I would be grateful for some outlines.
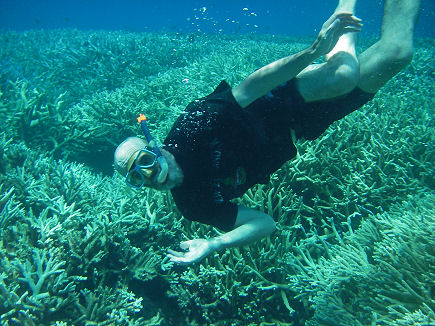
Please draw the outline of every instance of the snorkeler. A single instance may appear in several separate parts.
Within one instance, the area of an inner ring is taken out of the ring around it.
[[[355,48],[356,36],[362,27],[361,20],[354,16],[356,0],[340,0],[334,14],[326,21],[313,44],[300,52],[273,62],[254,72],[233,89],[223,80],[209,96],[191,102],[174,124],[161,147],[156,144],[147,128],[145,116],[138,118],[146,139],[131,137],[122,142],[115,151],[115,167],[125,178],[126,183],[135,188],[149,187],[161,190],[171,190],[174,201],[185,218],[218,227],[227,232],[211,239],[195,239],[182,242],[180,246],[184,251],[170,250],[168,255],[174,263],[195,263],[210,254],[225,248],[243,245],[267,236],[275,230],[275,223],[272,217],[262,212],[236,205],[229,200],[242,196],[252,185],[269,183],[269,176],[296,155],[295,140],[301,138],[312,140],[318,137],[333,123],[370,101],[381,87],[411,61],[413,49],[413,32],[421,0],[385,0],[381,39],[357,57]],[[310,63],[325,55],[325,62],[318,64]]]

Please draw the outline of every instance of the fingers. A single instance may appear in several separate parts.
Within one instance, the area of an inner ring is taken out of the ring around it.
[[[188,241],[184,241],[180,243],[180,248],[184,250],[189,250],[193,241],[194,240],[186,240]]]
[[[353,29],[361,29],[363,25],[362,24],[362,20],[355,16],[351,13],[347,12],[337,12],[339,13],[335,13],[325,22],[324,27],[326,28],[331,27],[337,20],[342,26],[346,27],[349,27]]]
[[[171,249],[168,249],[168,253],[167,256],[170,260],[170,261],[175,263],[178,264],[186,264],[190,262],[188,258],[185,257],[186,253],[184,252],[178,252]]]
[[[172,262],[179,263],[185,260],[185,256],[184,258],[183,253],[178,253],[173,251],[169,253],[168,252],[167,256]]]
[[[168,249],[167,257],[173,262],[179,264],[187,264],[194,263],[198,261],[207,255],[211,252],[210,246],[208,241],[204,239],[195,239],[191,240],[180,242],[180,248],[186,251],[182,252]]]
[[[359,31],[362,27],[362,20],[357,17],[353,16],[353,14],[349,13],[337,13],[335,19],[339,20],[342,26],[345,26],[345,28],[354,29]]]
[[[353,19],[361,22],[361,19],[360,19],[353,15],[353,13],[349,12],[339,12],[332,15],[335,16],[337,18],[343,19],[347,18],[351,18]]]
[[[325,29],[325,33],[330,35],[334,35],[334,37],[338,37],[346,33],[352,32],[356,32],[356,33],[360,32],[362,27],[361,20],[351,15],[346,13],[347,14],[341,14],[337,15],[333,21],[329,23],[329,24]]]
[[[181,252],[170,249],[168,249],[168,256],[183,257],[185,256],[186,252]],[[184,250],[188,250],[190,246],[188,242],[190,241],[186,241],[181,243],[180,244],[180,248]]]
[[[168,255],[168,256],[183,257],[185,253],[181,252],[178,252],[171,249],[168,249],[169,254]]]
[[[354,32],[357,33],[358,33],[362,30],[359,28],[345,27],[343,30],[344,33]]]
[[[179,252],[175,251],[169,249],[168,252],[170,252],[166,255],[170,260],[170,261],[177,264],[184,265],[190,264],[195,262],[199,259],[196,257],[192,256],[187,253],[183,252]]]
[[[189,252],[181,252],[170,249],[168,249],[168,253],[167,256],[170,260],[170,261],[175,263],[178,264],[188,264],[193,262],[192,258],[188,256]],[[180,248],[184,250],[190,250],[190,244],[191,240],[187,241],[185,241],[181,243],[180,244]]]
[[[183,264],[183,265],[191,263],[192,262],[184,257],[182,257],[174,256],[170,254],[167,255],[171,262],[178,264]]]

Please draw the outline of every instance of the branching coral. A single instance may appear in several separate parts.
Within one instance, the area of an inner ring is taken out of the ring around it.
[[[341,244],[328,247],[329,255],[316,261],[310,257],[306,243],[297,250],[304,259],[300,260],[296,255],[288,255],[289,268],[296,272],[288,281],[296,286],[301,297],[314,303],[316,313],[310,324],[357,324],[364,325],[373,323],[380,324],[400,324],[399,320],[407,320],[419,317],[413,322],[424,323],[435,318],[435,303],[433,296],[435,270],[430,262],[435,260],[433,231],[435,215],[435,195],[430,195],[415,202],[411,201],[395,206],[392,211],[373,216],[363,222],[360,229],[340,240]]]
[[[44,250],[34,249],[32,260],[27,260],[23,262],[15,258],[11,264],[4,258],[1,264],[9,267],[7,279],[3,274],[1,285],[2,290],[1,295],[4,302],[2,313],[1,320],[10,320],[16,322],[26,320],[36,322],[48,320],[62,309],[66,308],[68,304],[74,300],[74,294],[75,284],[74,279],[67,276],[64,269],[60,268],[66,263],[63,261],[59,261],[55,256],[54,251],[48,252]],[[20,272],[22,276],[17,279],[22,285],[14,284],[10,278],[14,269]]]
[[[2,239],[0,251],[0,263],[3,269],[1,298],[6,302],[0,314],[15,322],[50,322],[54,320],[78,320],[78,324],[94,320],[88,316],[82,316],[78,304],[83,298],[80,291],[93,291],[94,287],[120,284],[126,288],[132,279],[144,281],[152,280],[160,270],[160,255],[148,244],[137,240],[137,235],[164,238],[157,218],[154,206],[144,207],[138,213],[136,205],[128,205],[119,193],[113,191],[113,184],[118,181],[91,175],[83,166],[42,158],[31,161],[35,154],[28,150],[28,158],[21,162],[21,167],[11,169],[12,162],[6,162],[8,177],[0,188],[2,195]],[[97,321],[106,323],[131,324],[131,318],[142,309],[141,298],[132,298],[132,293],[113,290],[109,304],[103,300],[96,308]],[[134,320],[138,323],[158,314],[148,311]],[[159,325],[160,318],[149,319],[150,325]],[[23,192],[13,188],[5,188],[9,184],[16,184]],[[12,160],[11,147],[5,160]],[[132,247],[129,237],[137,244],[142,247]],[[130,309],[130,301],[136,303]],[[97,276],[100,281],[88,276]],[[22,275],[15,280],[16,273]]]
[[[113,149],[122,138],[138,133],[134,118],[140,110],[148,114],[157,139],[162,141],[171,124],[189,101],[207,94],[224,78],[234,86],[253,70],[276,58],[306,46],[304,41],[281,37],[246,37],[112,32],[48,31],[32,31],[24,33],[0,33],[0,116],[7,126],[0,140],[0,319],[3,324],[109,325],[236,325],[337,324],[421,324],[433,322],[433,227],[434,152],[433,87],[430,62],[434,50],[417,43],[415,60],[408,69],[384,87],[370,104],[329,128],[321,138],[313,142],[298,141],[299,155],[272,176],[270,185],[255,186],[236,202],[267,212],[278,222],[277,231],[269,238],[247,247],[230,250],[207,258],[204,262],[190,267],[175,267],[164,258],[166,249],[186,239],[217,236],[219,231],[183,219],[169,195],[151,191],[133,192],[126,190],[122,178],[98,175],[95,171],[111,175]]]
[[[16,264],[23,276],[17,279],[27,284],[32,296],[37,301],[48,297],[49,296],[47,283],[48,284],[50,278],[56,279],[53,284],[57,284],[60,282],[61,276],[66,270],[60,268],[65,264],[65,262],[57,261],[53,252],[49,253],[45,251],[39,252],[38,250],[34,250],[33,263],[28,260],[24,263],[17,262]]]
[[[3,192],[3,185],[0,185],[0,195],[1,193],[0,202],[0,238],[2,238],[2,231],[5,230],[8,225],[14,222],[17,217],[21,217],[23,214],[20,204],[15,201],[13,196],[14,188],[11,188],[5,192]]]
[[[146,323],[143,318],[138,318],[134,321],[130,320],[130,316],[138,312],[142,309],[141,298],[136,298],[134,294],[124,289],[116,291],[106,287],[99,287],[96,293],[86,290],[81,291],[82,303],[76,301],[76,306],[81,315],[81,317],[73,321],[73,324],[98,325],[109,325],[115,323],[118,325],[141,325],[142,323],[147,325],[154,326],[159,325],[159,318],[155,319],[152,323]]]

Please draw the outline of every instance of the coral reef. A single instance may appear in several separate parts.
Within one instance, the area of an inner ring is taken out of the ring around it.
[[[329,246],[328,254],[315,262],[310,253],[309,246],[301,243],[298,250],[303,258],[302,262],[292,253],[288,255],[288,266],[298,273],[293,273],[289,280],[298,289],[299,297],[314,303],[314,316],[309,325],[324,325],[335,324],[338,320],[342,325],[359,324],[387,324],[404,325],[429,323],[435,315],[435,301],[433,297],[435,269],[431,262],[435,259],[434,244],[435,195],[431,194],[413,201],[394,205],[388,213],[382,213],[362,222],[361,226],[354,232],[350,232],[344,237],[337,234],[338,244]],[[323,244],[324,239],[319,238],[318,245]]]
[[[278,230],[269,238],[249,246],[216,254],[193,266],[173,266],[165,256],[166,251],[186,239],[218,235],[218,230],[185,220],[177,210],[169,194],[150,191],[134,192],[127,188],[111,166],[114,147],[125,137],[139,133],[134,119],[139,112],[147,113],[158,140],[162,140],[177,116],[192,99],[207,94],[224,78],[234,85],[256,67],[305,46],[305,40],[284,37],[191,35],[60,30],[56,31],[4,32],[0,34],[0,117],[4,123],[0,142],[0,325],[160,325],[426,325],[435,321],[434,280],[435,160],[434,91],[432,58],[435,49],[430,41],[416,41],[416,54],[413,63],[380,91],[371,103],[332,126],[317,141],[298,141],[298,156],[273,175],[270,184],[252,187],[238,202],[267,212],[277,220]]]

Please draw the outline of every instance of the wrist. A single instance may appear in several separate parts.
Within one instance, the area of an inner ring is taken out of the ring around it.
[[[312,62],[313,61],[319,58],[322,54],[319,53],[319,50],[317,44],[318,44],[318,40],[316,39],[306,50],[307,55],[311,57]]]
[[[219,251],[225,248],[225,246],[223,241],[220,237],[216,237],[214,238],[208,239],[209,244],[212,250],[215,251]]]

